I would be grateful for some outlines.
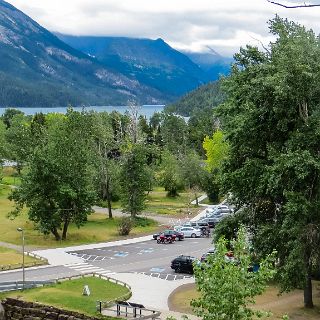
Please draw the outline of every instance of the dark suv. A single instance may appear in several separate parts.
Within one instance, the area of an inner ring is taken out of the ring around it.
[[[176,272],[180,272],[193,273],[193,263],[198,259],[194,258],[196,257],[190,256],[181,255],[171,261],[171,269],[172,269]]]
[[[157,239],[161,233],[164,233],[165,236],[170,236],[175,235],[178,240],[180,241],[184,239],[184,235],[183,232],[175,231],[176,230],[166,229],[168,230],[164,230],[164,231],[159,233],[153,234],[153,239],[156,240],[157,240]]]

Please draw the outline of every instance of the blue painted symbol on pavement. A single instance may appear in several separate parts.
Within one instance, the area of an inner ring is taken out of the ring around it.
[[[143,249],[139,251],[142,253],[151,253],[155,250],[152,248],[146,248],[148,249]]]
[[[128,252],[118,252],[114,254],[114,256],[119,257],[126,257],[128,254]]]
[[[156,268],[152,268],[151,267],[150,272],[158,272],[159,273],[165,270],[165,268],[158,268],[154,267]]]

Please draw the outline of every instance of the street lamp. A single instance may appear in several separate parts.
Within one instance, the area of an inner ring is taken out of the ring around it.
[[[20,228],[17,228],[17,231],[20,232],[21,232],[22,238],[22,269],[23,279],[22,286],[22,290],[24,290],[25,286],[25,257],[24,259],[25,246],[24,229]]]

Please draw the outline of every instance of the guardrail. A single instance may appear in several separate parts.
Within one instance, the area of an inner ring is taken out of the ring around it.
[[[25,263],[24,266],[25,268],[43,265],[48,264],[48,260],[36,254],[29,252],[25,252],[25,255],[38,259],[40,261],[36,261]],[[0,271],[18,269],[23,267],[22,263],[15,263],[17,264],[1,265],[0,266]]]
[[[139,318],[139,320],[152,319],[158,318],[160,316],[161,312],[144,308],[144,306],[137,304],[122,301],[121,303],[117,302],[120,300],[125,300],[129,299],[132,295],[131,286],[124,282],[120,280],[107,276],[99,274],[93,272],[88,274],[72,276],[64,277],[52,280],[40,280],[32,281],[28,280],[23,283],[23,281],[6,281],[0,283],[0,292],[19,290],[22,290],[22,288],[28,289],[36,287],[49,285],[51,284],[55,284],[59,282],[83,278],[92,276],[121,285],[127,288],[130,291],[114,300],[106,301],[97,301],[97,311],[100,311],[100,313],[104,310],[115,312],[117,316],[126,315],[126,316],[130,315],[134,318]],[[112,306],[116,306],[116,309],[111,309]]]
[[[55,283],[56,282],[51,280],[47,280],[41,281],[42,280],[39,280],[35,281],[24,281],[26,282],[20,281],[9,281],[1,282],[0,285],[0,292],[13,291],[17,290],[21,290],[23,288],[27,289],[36,287],[38,286],[42,286]]]
[[[77,279],[94,276],[104,280],[112,282],[116,284],[119,284],[127,288],[129,292],[119,297],[115,300],[105,301],[101,301],[102,307],[107,307],[114,304],[116,300],[125,300],[130,298],[132,294],[131,287],[123,281],[99,274],[92,272],[94,273],[89,273],[82,275],[71,276],[58,278],[59,279],[47,280],[42,281],[40,280],[32,281],[28,280],[24,282],[25,284],[24,288],[31,288],[39,286],[44,286],[50,284],[55,284],[59,282]],[[21,290],[23,287],[23,281],[6,281],[0,283],[0,291],[4,292],[5,291]]]

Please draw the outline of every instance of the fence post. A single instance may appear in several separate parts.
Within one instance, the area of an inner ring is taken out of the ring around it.
[[[135,319],[136,315],[136,307],[134,307],[133,312],[133,316]]]
[[[117,304],[117,316],[120,316],[120,306],[121,305]]]

